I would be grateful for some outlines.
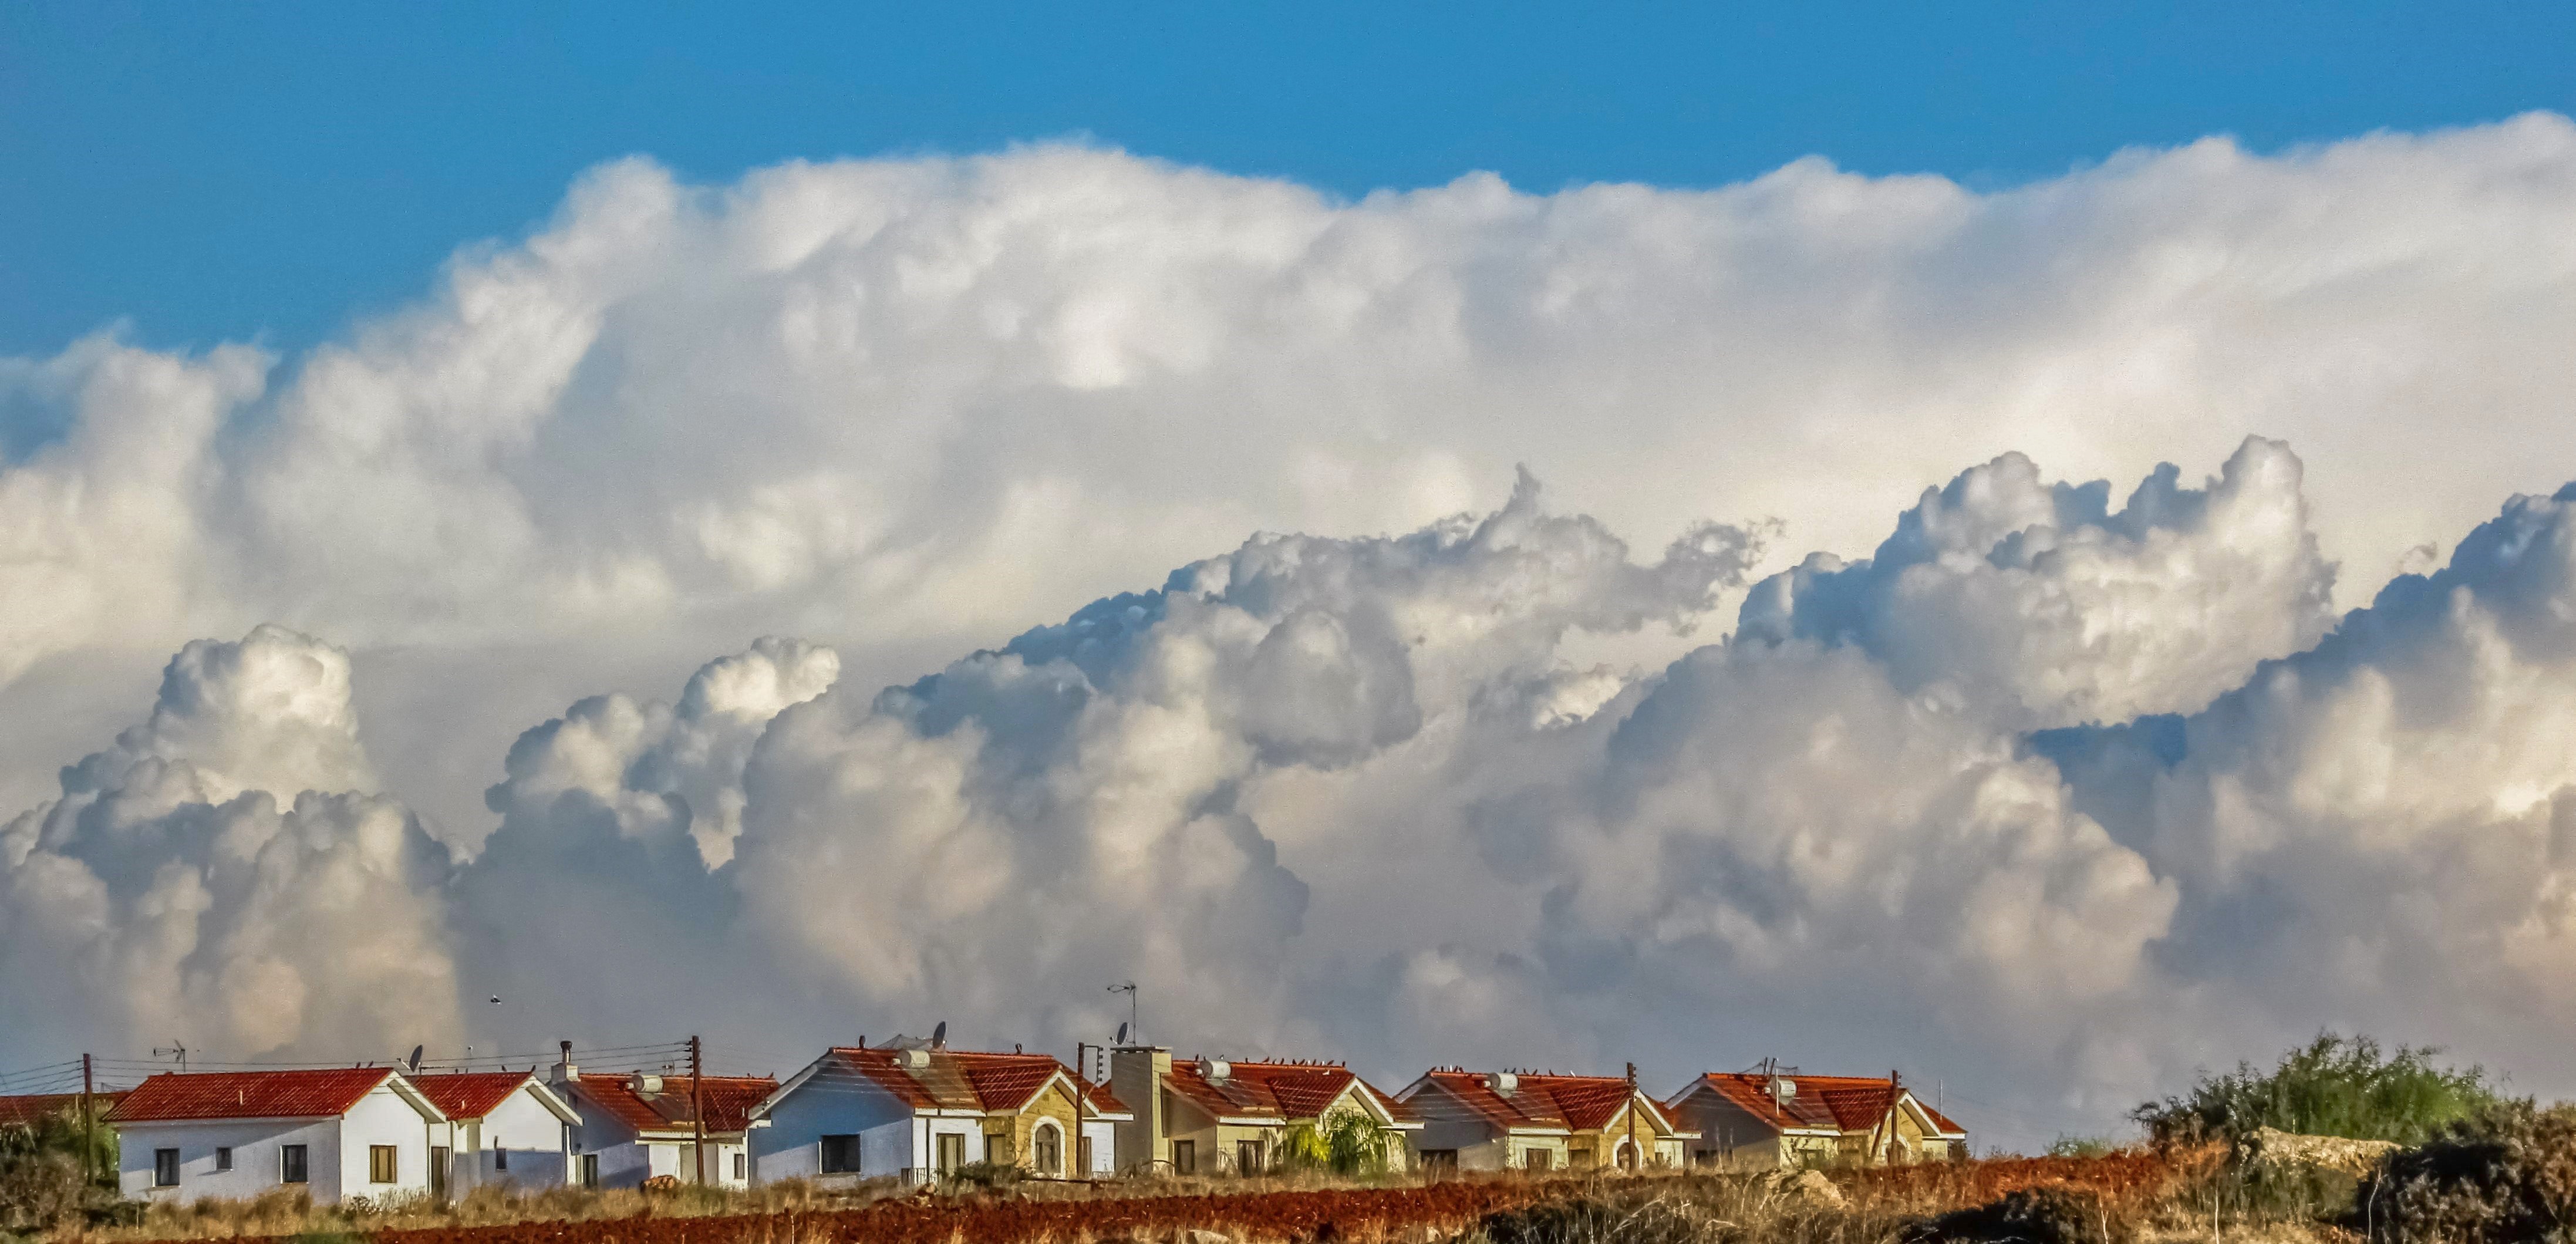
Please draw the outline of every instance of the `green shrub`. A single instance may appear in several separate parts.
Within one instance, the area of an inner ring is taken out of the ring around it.
[[[2541,1111],[2526,1101],[2499,1105],[2418,1147],[2392,1155],[2374,1176],[2362,1182],[2353,1199],[2353,1223],[2375,1244],[2501,1244],[2505,1241],[2559,1244],[2576,1239],[2576,1107],[2560,1106]]]
[[[2241,1062],[2235,1072],[2203,1076],[2189,1093],[2143,1104],[2131,1113],[2159,1143],[2212,1139],[2241,1140],[2264,1125],[2294,1133],[2421,1144],[2450,1125],[2487,1111],[2502,1102],[2479,1067],[2457,1070],[2436,1065],[2437,1048],[2400,1046],[2387,1053],[2372,1039],[2328,1033],[2289,1053],[2268,1073]]]
[[[990,1189],[1008,1187],[1022,1182],[1026,1172],[1016,1164],[984,1161],[979,1161],[959,1167],[949,1173],[947,1179],[953,1186]]]
[[[1291,1167],[1329,1171],[1347,1177],[1380,1175],[1389,1167],[1390,1137],[1374,1120],[1358,1109],[1345,1107],[1332,1112],[1316,1124],[1300,1124],[1289,1130],[1282,1147],[1282,1161]]]
[[[2108,1137],[2061,1135],[2049,1144],[2045,1155],[2056,1158],[2100,1158],[2119,1151],[2122,1145]]]

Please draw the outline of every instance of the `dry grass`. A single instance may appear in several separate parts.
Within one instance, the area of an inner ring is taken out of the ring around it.
[[[1484,1231],[1467,1220],[1351,1223],[1337,1237],[1352,1244],[1427,1244],[1451,1238],[1469,1244],[1891,1244],[1929,1217],[1984,1203],[2018,1188],[2074,1188],[2098,1207],[2099,1227],[2080,1238],[2120,1244],[2177,1244],[2214,1240],[2244,1244],[2357,1244],[2356,1236],[2322,1224],[2335,1197],[2331,1189],[2303,1196],[2249,1186],[2212,1151],[2154,1154],[2131,1151],[2102,1157],[1969,1162],[1885,1171],[1828,1171],[1845,1200],[1841,1206],[1817,1204],[1758,1176],[1691,1172],[1535,1178],[1517,1173],[1453,1176],[1449,1181],[1517,1187],[1527,1193],[1501,1203],[1535,1203],[1523,1220]],[[560,1190],[521,1194],[482,1189],[452,1204],[316,1207],[300,1196],[273,1194],[255,1201],[155,1207],[134,1227],[59,1230],[51,1244],[133,1244],[144,1241],[303,1237],[302,1244],[349,1244],[381,1232],[600,1222],[596,1238],[661,1236],[634,1219],[735,1218],[710,1236],[752,1244],[842,1244],[864,1237],[881,1215],[831,1215],[890,1197],[920,1195],[889,1182],[829,1190],[793,1180],[748,1191],[684,1188],[675,1193]],[[1170,1197],[1230,1199],[1248,1194],[1421,1187],[1418,1175],[1351,1180],[1305,1171],[1257,1177],[1153,1177],[1082,1183],[1028,1180],[1006,1188],[934,1196],[930,1203],[968,1206]],[[1095,1244],[1094,1229],[1067,1230],[1056,1212],[1013,1244]],[[1245,1244],[1269,1238],[1239,1222],[1209,1222]],[[1096,1244],[1124,1237],[1110,1230]]]

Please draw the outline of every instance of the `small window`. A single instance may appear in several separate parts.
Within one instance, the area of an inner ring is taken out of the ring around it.
[[[177,1187],[180,1182],[180,1154],[177,1148],[160,1148],[154,1150],[155,1187]]]
[[[857,1174],[862,1170],[860,1137],[852,1135],[826,1135],[820,1138],[820,1172],[824,1174]]]
[[[1064,1174],[1061,1168],[1061,1133],[1050,1123],[1042,1123],[1032,1134],[1032,1163],[1036,1173],[1046,1176],[1060,1176]]]
[[[1457,1168],[1458,1154],[1455,1148],[1449,1149],[1426,1149],[1421,1151],[1421,1166],[1427,1172],[1454,1172]]]
[[[215,1149],[214,1158],[214,1169],[218,1172],[230,1172],[233,1168],[233,1149],[228,1146],[220,1146]]]
[[[307,1146],[300,1144],[281,1145],[280,1154],[280,1182],[286,1184],[303,1184],[309,1182],[307,1152]]]
[[[398,1148],[391,1145],[372,1145],[369,1150],[370,1182],[378,1184],[390,1184],[398,1181]]]
[[[737,1151],[732,1156],[732,1178],[738,1182],[747,1182],[747,1153]]]
[[[586,1189],[596,1189],[598,1185],[598,1154],[582,1154],[579,1161],[579,1175],[580,1185]]]
[[[985,1156],[988,1162],[997,1165],[1008,1165],[1014,1162],[1014,1139],[1009,1133],[996,1133],[986,1136]]]
[[[1172,1161],[1175,1172],[1182,1175],[1196,1174],[1195,1151],[1194,1140],[1174,1140],[1172,1144]]]
[[[1248,1175],[1260,1173],[1264,1169],[1261,1141],[1253,1139],[1237,1141],[1235,1159],[1238,1173]]]
[[[506,1171],[509,1165],[508,1150],[500,1139],[495,1137],[493,1144],[493,1159],[494,1169],[498,1171]]]
[[[1522,1166],[1526,1169],[1536,1171],[1547,1171],[1552,1169],[1554,1156],[1551,1150],[1543,1148],[1524,1149]]]

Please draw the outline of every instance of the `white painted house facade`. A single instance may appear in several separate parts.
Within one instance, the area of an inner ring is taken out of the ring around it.
[[[1016,1166],[1039,1178],[1098,1178],[1118,1173],[1116,1127],[1133,1116],[1105,1087],[1087,1083],[1050,1055],[946,1050],[942,1048],[835,1047],[790,1079],[753,1111],[760,1125],[750,1133],[755,1179],[764,1182],[793,1178],[842,1183],[881,1178],[924,1183],[978,1162]]]
[[[568,1062],[557,1064],[547,1086],[580,1117],[573,1133],[570,1179],[575,1186],[611,1188],[636,1187],[657,1176],[712,1186],[742,1188],[752,1183],[746,1136],[755,1126],[749,1112],[779,1087],[772,1077],[705,1076],[694,1081],[689,1076],[639,1072],[618,1074],[584,1073]],[[703,1104],[704,1166],[700,1166],[697,1109]]]
[[[560,1187],[575,1181],[575,1141],[583,1118],[531,1071],[427,1074],[412,1077],[413,1085],[447,1117],[443,1138],[433,1154],[433,1192],[443,1197],[461,1197],[480,1187],[510,1187],[532,1190]]]
[[[432,1192],[432,1151],[446,1134],[446,1117],[405,1076],[390,1067],[158,1074],[131,1091],[107,1118],[120,1143],[120,1191],[134,1200],[189,1203],[210,1198],[247,1199],[281,1188],[305,1191],[316,1204],[337,1204],[359,1195],[373,1200],[427,1198]]]

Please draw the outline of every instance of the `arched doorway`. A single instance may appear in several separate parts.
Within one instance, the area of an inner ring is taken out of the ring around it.
[[[1062,1165],[1063,1147],[1061,1131],[1052,1120],[1041,1120],[1035,1127],[1032,1137],[1032,1166],[1039,1175],[1063,1178],[1065,1173]]]

